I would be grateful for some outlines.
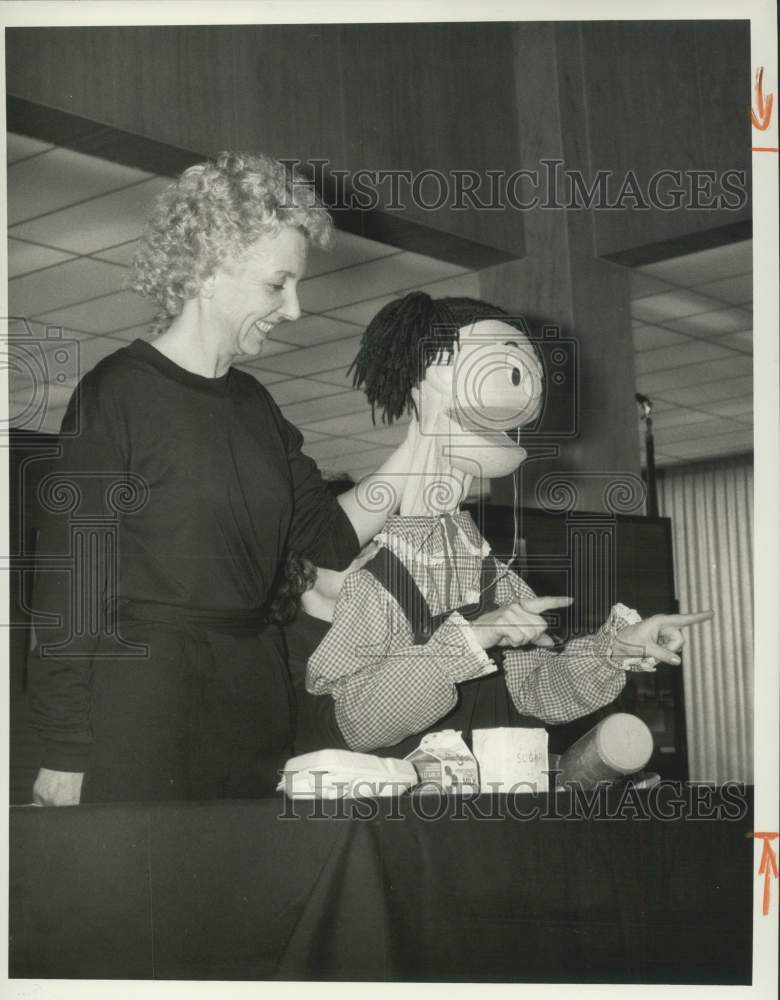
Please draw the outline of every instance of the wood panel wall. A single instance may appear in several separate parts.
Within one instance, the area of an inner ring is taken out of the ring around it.
[[[750,63],[748,22],[648,22],[566,23],[548,26],[554,43],[543,55],[554,62],[559,85],[553,92],[514,94],[513,71],[517,35],[533,34],[539,25],[524,23],[27,28],[7,30],[7,87],[9,94],[205,155],[223,148],[260,148],[276,156],[325,159],[344,170],[374,169],[512,171],[518,167],[527,138],[518,127],[517,102],[529,102],[528,112],[541,120],[552,111],[578,107],[563,138],[565,166],[580,165],[592,174],[603,168],[620,178],[630,169],[646,180],[658,169],[741,170],[750,181]],[[601,256],[622,254],[633,248],[721,228],[749,220],[749,204],[736,211],[632,209],[595,212],[592,247]],[[520,256],[526,252],[523,211],[428,210],[407,203],[403,218]]]

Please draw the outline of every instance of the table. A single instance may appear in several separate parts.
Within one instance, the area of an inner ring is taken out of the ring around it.
[[[744,836],[752,827],[750,789],[738,793],[676,786],[657,793],[635,791],[621,818],[573,817],[573,795],[484,796],[464,802],[437,797],[328,804],[271,799],[252,801],[85,806],[63,809],[12,808],[10,819],[10,976],[23,977],[228,980],[322,980],[528,982],[750,983],[753,844]],[[677,819],[648,814],[674,810],[675,790],[686,803]],[[616,805],[616,792],[601,796],[602,812]]]

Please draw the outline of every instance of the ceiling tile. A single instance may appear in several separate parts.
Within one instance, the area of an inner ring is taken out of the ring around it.
[[[67,327],[98,334],[121,330],[151,322],[156,312],[156,305],[130,291],[123,291],[110,295],[105,295],[76,305],[56,309],[39,317],[44,322],[61,324]]]
[[[654,405],[653,422],[654,431],[659,432],[668,428],[704,422],[711,419],[712,415],[697,409],[692,409],[681,407],[674,407],[656,414]],[[642,444],[644,444],[644,433],[641,437]]]
[[[645,351],[638,354],[635,359],[635,369],[638,376],[648,373],[672,369],[700,362],[732,356],[733,352],[728,347],[706,341],[688,340],[688,342],[675,346],[671,345],[654,350]]]
[[[690,339],[684,335],[653,325],[639,325],[632,330],[634,346],[637,352],[654,350],[665,346],[690,343]]]
[[[434,298],[457,296],[470,297],[478,299],[482,296],[478,274],[472,271],[464,271],[463,273],[423,284],[415,285],[411,290],[427,292]]]
[[[308,452],[308,446],[311,446],[315,443],[323,441],[332,441],[333,439],[327,437],[327,436],[317,432],[306,429],[302,432],[304,441],[307,446],[307,454]]]
[[[103,358],[126,345],[119,341],[103,337],[93,337],[77,341],[64,340],[58,347],[54,341],[40,346],[45,356],[46,374],[50,385],[63,385],[70,388]]]
[[[730,357],[685,366],[680,368],[640,375],[636,378],[639,391],[651,397],[655,393],[669,399],[669,389],[691,387],[704,383],[747,374],[752,371],[752,357],[731,352]]]
[[[134,255],[139,245],[139,240],[131,240],[112,247],[100,250],[93,254],[97,259],[105,260],[125,267],[129,266]]]
[[[317,372],[315,378],[316,381],[334,385],[346,390],[354,388],[352,374],[347,375],[347,366],[344,366],[330,371],[321,372]]]
[[[376,445],[390,445],[394,447],[402,443],[408,433],[409,417],[404,417],[402,421],[396,422],[391,425],[384,425],[378,426],[373,430],[362,432],[356,435],[359,440],[372,443]]]
[[[103,295],[115,291],[120,287],[125,271],[117,266],[104,262],[82,259],[76,259],[48,268],[44,271],[12,279],[8,284],[9,292],[9,311],[16,316],[37,316],[45,314],[56,308],[69,306],[81,300]]]
[[[742,430],[691,441],[670,444],[664,447],[664,453],[674,457],[696,459],[745,450],[753,449],[753,433],[751,429],[746,428]]]
[[[734,350],[751,354],[753,353],[753,330],[745,330],[719,338],[715,343],[726,346]]]
[[[369,407],[363,392],[353,391],[345,393],[338,393],[292,404],[283,407],[283,413],[290,422],[297,426],[309,425],[333,417],[356,414],[363,414]]]
[[[22,238],[26,238],[68,251],[88,254],[135,239],[140,236],[151,200],[171,183],[169,179],[156,177],[141,183],[57,212],[34,221],[15,226],[9,234]]]
[[[744,309],[726,307],[682,319],[669,319],[663,324],[668,328],[681,333],[704,337],[712,337],[752,328],[752,316],[750,312]]]
[[[382,307],[400,296],[396,292],[388,295],[373,298],[329,311],[328,315],[356,325],[363,331]]]
[[[675,290],[675,285],[646,273],[641,269],[632,269],[630,276],[630,296],[632,300],[658,293]]]
[[[675,318],[679,318],[712,310],[718,307],[718,301],[685,289],[679,289],[672,292],[662,293],[633,301],[631,305],[631,312],[633,316],[649,323],[661,322]]]
[[[150,340],[153,335],[148,322],[133,326],[119,330],[111,331],[110,336],[114,339],[120,341],[130,342],[136,339]]]
[[[80,343],[80,356],[82,375],[88,371],[104,358],[120,349],[126,348],[127,345],[108,337],[96,337]]]
[[[318,463],[322,460],[339,457],[343,455],[354,455],[363,449],[370,450],[370,446],[366,444],[361,445],[351,438],[337,437],[320,435],[321,439],[306,449],[306,453],[315,459]],[[304,430],[304,435],[311,433],[308,429]]]
[[[251,375],[258,381],[265,386],[269,386],[272,384],[290,381],[287,375],[280,373],[266,371],[254,364],[246,362],[242,362],[232,366]]]
[[[715,402],[736,397],[743,397],[752,392],[752,375],[739,377],[723,379],[698,385],[674,389],[668,389],[663,392],[663,398],[668,402],[684,406],[702,406],[710,402]]]
[[[464,272],[464,268],[425,256],[407,252],[403,252],[377,260],[318,277],[304,280],[298,288],[302,308],[307,312],[330,311],[356,301],[406,289]]]
[[[274,330],[275,339],[298,346],[312,346],[334,340],[343,339],[362,331],[356,328],[354,324],[344,322],[328,316],[315,314],[302,317],[294,322],[279,324]]]
[[[27,157],[35,155],[50,149],[54,148],[52,144],[15,133],[6,132],[7,154],[7,163],[12,163]]]
[[[425,284],[416,284],[405,290],[425,291],[433,297],[460,296],[480,298],[481,293],[478,275],[472,272],[465,271],[457,275]],[[328,315],[356,324],[363,331],[384,305],[400,297],[400,292],[368,299],[329,311]]]
[[[355,470],[360,470],[363,475],[375,471],[392,453],[392,448],[374,448],[365,452],[355,453],[349,456],[345,456],[342,461],[342,465],[345,470],[351,474],[355,475]]]
[[[746,417],[752,421],[754,406],[752,395],[747,395],[713,401],[706,401],[699,404],[701,408],[711,414],[722,416],[728,416],[738,419]]]
[[[695,291],[701,294],[707,295],[733,305],[751,304],[753,300],[753,277],[751,273],[725,278],[697,286]]]
[[[733,421],[726,418],[705,418],[705,420],[686,425],[664,428],[658,431],[656,438],[657,447],[662,451],[667,450],[670,445],[694,440],[699,441],[718,435],[738,433],[746,429]]]
[[[314,430],[330,435],[357,436],[366,431],[372,430],[374,426],[371,416],[370,410],[367,406],[364,411],[346,416],[341,416],[319,421],[312,421],[306,424]]]
[[[66,409],[65,405],[60,407],[51,407],[47,409],[44,420],[40,429],[44,433],[55,434],[59,433],[60,428]]]
[[[19,240],[8,238],[8,275],[10,279],[26,273],[39,270],[72,258],[71,254]]]
[[[12,225],[74,204],[138,182],[150,177],[149,173],[63,148],[55,148],[42,155],[8,166],[8,224]]]
[[[9,322],[9,339],[17,344],[31,344],[40,345],[45,349],[53,345],[57,346],[62,340],[68,341],[75,340],[79,341],[89,339],[93,336],[92,334],[69,330],[56,325],[47,325],[31,320],[24,322],[12,318]]]
[[[359,350],[361,335],[358,334],[347,339],[295,350],[263,360],[263,367],[268,370],[282,372],[292,375],[305,376],[339,367],[348,368]]]
[[[675,284],[689,287],[700,283],[747,272],[752,269],[752,239],[736,243],[732,243],[691,254],[676,257],[652,264],[642,266],[638,270],[646,274],[670,281]]]
[[[399,248],[338,230],[334,234],[334,245],[330,251],[324,251],[313,248],[309,253],[306,271],[307,278],[312,278],[330,272],[347,268],[379,258],[393,255],[400,252]]]
[[[293,378],[275,383],[270,390],[272,396],[280,407],[304,401],[323,398],[332,394],[339,394],[342,390],[340,386],[329,385],[309,379],[299,378]]]
[[[9,387],[8,410],[8,423],[12,428],[33,431],[42,430],[47,423],[49,411],[58,410],[57,430],[65,408],[73,392],[76,383],[62,386],[45,384],[37,387],[34,392],[26,388],[19,389],[11,380]]]

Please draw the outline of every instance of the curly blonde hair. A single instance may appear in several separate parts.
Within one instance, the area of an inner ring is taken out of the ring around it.
[[[157,332],[163,331],[182,310],[184,302],[197,295],[206,279],[229,258],[236,259],[263,235],[276,235],[283,226],[300,228],[311,244],[326,249],[332,240],[332,219],[314,192],[312,185],[290,166],[260,154],[221,152],[215,160],[191,166],[153,202],[139,248],[133,260],[127,287],[156,302],[160,308],[152,328]]]

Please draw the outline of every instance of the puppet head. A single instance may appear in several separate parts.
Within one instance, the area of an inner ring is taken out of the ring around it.
[[[375,421],[377,407],[388,424],[410,411],[417,426],[411,475],[401,501],[401,514],[439,514],[455,511],[465,496],[474,476],[497,477],[512,473],[526,457],[526,452],[507,432],[530,423],[539,415],[542,399],[543,368],[522,323],[495,306],[469,298],[433,299],[425,293],[413,293],[387,304],[368,325],[350,371],[354,370],[353,384],[364,389]]]

